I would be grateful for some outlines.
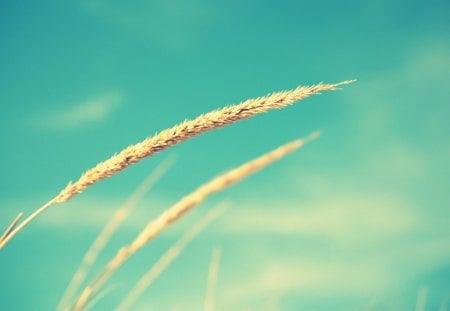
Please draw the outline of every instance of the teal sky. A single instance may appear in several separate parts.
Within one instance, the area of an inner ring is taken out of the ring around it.
[[[53,310],[90,244],[112,214],[152,170],[169,158],[177,161],[148,194],[108,246],[90,276],[91,280],[118,248],[130,241],[147,222],[208,179],[289,141],[320,129],[323,137],[258,174],[208,200],[137,255],[108,283],[106,295],[91,310],[112,310],[148,267],[207,211],[223,201],[231,203],[227,211],[198,237],[140,299],[133,310],[202,310],[211,251],[216,246],[222,249],[216,304],[216,310],[444,310],[450,309],[450,197],[449,193],[450,177],[450,89],[450,2],[442,0],[422,1],[246,1],[178,0],[132,1],[80,1],[0,2],[0,146],[0,231],[21,211],[31,213],[87,169],[125,147],[181,121],[220,107],[272,92],[316,83],[358,79],[357,83],[343,87],[341,91],[323,93],[280,111],[274,111],[193,139],[146,160],[105,181],[100,182],[66,204],[50,208],[0,252],[0,310]]]

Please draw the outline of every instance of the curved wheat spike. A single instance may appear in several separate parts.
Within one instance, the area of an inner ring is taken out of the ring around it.
[[[95,262],[98,256],[112,236],[133,210],[142,198],[153,186],[159,179],[170,167],[173,161],[171,160],[166,160],[156,167],[129,197],[121,207],[117,209],[109,221],[104,227],[84,256],[79,267],[73,276],[65,292],[58,305],[57,310],[64,310],[64,309],[74,297],[76,293],[85,279],[90,269]]]
[[[139,280],[116,309],[116,311],[124,311],[131,310],[131,307],[142,294],[158,277],[179,255],[188,244],[197,236],[213,221],[222,215],[227,205],[221,205],[210,211],[196,223],[170,248],[158,260]]]
[[[151,221],[131,243],[121,248],[114,257],[107,265],[99,276],[89,285],[85,289],[81,294],[74,307],[75,310],[83,310],[87,303],[109,279],[114,273],[121,266],[132,256],[171,224],[205,200],[210,195],[228,187],[250,175],[299,148],[312,139],[317,137],[319,133],[314,133],[304,140],[299,139],[278,148],[221,175],[204,184],[191,193],[180,200],[160,215],[155,221]]]
[[[354,82],[356,80],[349,80],[334,84],[325,84],[321,83],[311,86],[301,86],[291,90],[278,92],[262,97],[247,100],[239,104],[227,107],[203,114],[192,120],[187,120],[171,128],[165,130],[134,145],[129,146],[107,160],[99,163],[94,167],[88,170],[74,183],[70,182],[59,194],[32,214],[5,236],[0,242],[0,249],[4,247],[9,241],[29,223],[52,205],[70,200],[73,196],[82,192],[88,187],[101,180],[108,178],[126,168],[130,165],[181,142],[205,132],[228,125],[241,120],[247,119],[256,115],[270,110],[283,108],[312,95],[325,91],[337,90],[340,86]]]

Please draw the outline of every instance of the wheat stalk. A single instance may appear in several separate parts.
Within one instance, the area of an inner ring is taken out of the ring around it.
[[[121,266],[133,255],[142,248],[162,231],[185,214],[203,201],[210,195],[226,188],[243,179],[253,173],[299,148],[309,141],[317,137],[319,133],[315,132],[305,139],[300,139],[284,145],[274,150],[244,164],[217,177],[204,184],[188,195],[183,198],[163,213],[154,221],[148,223],[147,225],[135,239],[134,241],[120,249],[112,260],[111,259],[98,278],[85,288],[76,303],[74,309],[77,310],[82,310],[90,300],[115,272]]]
[[[20,212],[11,223],[4,232],[0,238],[0,242],[2,241],[11,234],[11,233],[16,226],[17,224],[23,216],[23,212]]]
[[[222,214],[227,206],[225,205],[220,205],[210,211],[196,223],[170,248],[159,259],[139,280],[116,309],[116,311],[123,311],[130,310],[132,306],[135,302],[142,294],[158,277],[179,255],[188,244],[207,226]]]
[[[16,219],[16,223],[11,224],[0,241],[0,249],[4,247],[12,238],[34,219],[54,204],[65,202],[88,187],[101,180],[110,177],[131,165],[138,162],[144,158],[205,132],[228,125],[233,123],[273,109],[280,109],[313,95],[325,91],[336,90],[339,86],[353,82],[354,80],[333,84],[325,84],[321,83],[311,86],[301,86],[291,90],[274,93],[266,96],[247,100],[237,105],[227,107],[203,114],[192,120],[185,121],[171,128],[165,130],[134,145],[129,146],[107,160],[86,171],[75,183],[70,182],[59,194],[37,210],[16,226],[19,216]]]

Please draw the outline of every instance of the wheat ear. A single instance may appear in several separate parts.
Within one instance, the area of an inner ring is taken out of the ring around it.
[[[142,294],[158,277],[179,255],[188,244],[197,236],[213,221],[223,214],[227,205],[220,205],[210,211],[197,222],[170,248],[159,259],[139,280],[116,309],[116,311],[123,311],[130,310],[132,306],[135,302]]]
[[[64,309],[74,297],[81,285],[84,281],[90,269],[95,262],[99,254],[114,234],[134,209],[138,203],[142,198],[168,169],[172,163],[172,160],[166,160],[156,167],[128,198],[119,209],[117,209],[109,221],[104,227],[90,247],[83,258],[82,262],[73,276],[69,284],[58,305],[57,310],[64,310]]]
[[[350,80],[335,84],[325,84],[321,83],[311,86],[301,86],[291,90],[274,93],[266,96],[247,100],[237,105],[230,106],[201,115],[192,120],[187,120],[171,128],[165,130],[134,145],[129,146],[107,160],[98,164],[94,167],[88,170],[74,183],[70,182],[59,194],[33,213],[17,226],[10,225],[10,230],[5,232],[0,242],[0,249],[4,247],[9,241],[29,223],[52,205],[70,200],[72,197],[100,180],[108,178],[131,165],[138,162],[144,158],[205,132],[228,125],[241,120],[247,119],[255,115],[274,109],[280,109],[313,95],[325,91],[336,90],[340,86],[354,82],[354,80]]]
[[[210,195],[226,188],[279,159],[299,148],[309,141],[317,137],[319,133],[315,132],[305,139],[300,139],[287,144],[244,164],[217,177],[204,184],[188,195],[184,197],[164,212],[154,221],[149,222],[133,242],[126,246],[122,247],[104,269],[98,278],[95,279],[81,294],[75,305],[75,310],[82,310],[89,301],[108,280],[118,268],[124,264],[128,259],[170,225],[203,201]]]

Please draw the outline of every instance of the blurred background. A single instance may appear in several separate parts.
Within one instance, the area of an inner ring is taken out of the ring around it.
[[[210,178],[293,139],[321,129],[323,136],[299,151],[205,202],[128,262],[107,285],[107,292],[92,310],[112,310],[145,270],[208,210],[225,201],[231,204],[227,211],[198,237],[145,293],[133,310],[202,310],[204,302],[211,251],[216,246],[222,250],[215,302],[216,310],[448,310],[450,305],[450,199],[449,90],[450,66],[450,2],[443,0],[419,1],[222,1],[200,0],[105,1],[107,0],[0,2],[0,143],[2,148],[0,166],[0,226],[3,231],[20,210],[29,214],[58,193],[71,180],[76,180],[82,172],[124,148],[176,123],[204,112],[272,92],[320,82],[334,83],[352,78],[359,81],[338,91],[324,93],[279,111],[273,111],[193,139],[146,160],[90,188],[66,204],[54,206],[25,229],[0,254],[0,310],[53,310],[92,241],[112,214],[157,166],[171,158],[177,161],[145,197],[131,217],[110,242],[88,279],[92,279],[119,247],[127,243],[156,215]]]

